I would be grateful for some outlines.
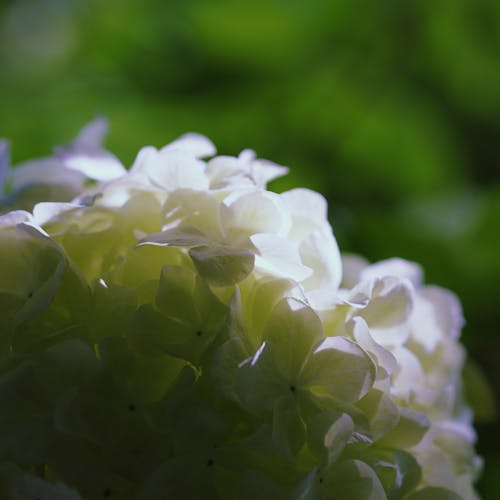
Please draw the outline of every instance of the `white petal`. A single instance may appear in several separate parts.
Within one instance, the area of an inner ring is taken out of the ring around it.
[[[327,219],[327,203],[323,196],[311,190],[299,188],[282,193],[281,197],[290,213],[293,219],[293,226],[289,236],[295,240],[300,242],[305,238],[313,231],[319,230],[325,232],[332,232],[331,227]]]
[[[64,167],[83,173],[89,178],[100,181],[108,181],[122,176],[126,174],[126,169],[117,158],[110,154],[104,152],[102,153],[93,155],[82,153],[84,154],[74,153],[63,158]]]
[[[178,149],[182,150],[196,158],[202,158],[215,155],[216,151],[215,145],[206,137],[197,133],[187,133],[165,146],[160,151],[160,152]]]
[[[212,193],[208,192],[197,191],[192,189],[179,189],[170,193],[163,207],[163,211],[165,214],[165,224],[164,229],[177,226],[195,228],[209,239],[221,243],[223,242],[223,234],[220,221],[221,203]]]
[[[206,171],[207,175],[210,179],[211,187],[214,189],[220,188],[232,184],[238,185],[240,184],[245,185],[245,184],[253,186],[254,183],[241,163],[237,158],[228,156],[218,156],[208,161]]]
[[[259,159],[251,162],[250,167],[250,174],[254,181],[256,185],[260,187],[265,188],[268,182],[284,175],[288,174],[288,168],[263,159]]]
[[[36,204],[33,209],[33,221],[40,226],[42,226],[56,217],[61,214],[82,207],[82,205],[71,203],[47,202],[42,202]]]
[[[92,149],[100,147],[104,138],[107,133],[109,128],[109,124],[106,118],[102,117],[98,117],[93,120],[82,128],[73,143],[73,144],[86,149]]]
[[[190,153],[182,149],[165,149],[154,155],[150,155],[144,167],[150,179],[159,186],[168,191],[185,188],[196,190],[207,190],[209,186],[209,182],[205,172],[205,165],[203,161],[195,159]]]
[[[285,239],[273,234],[254,234],[249,238],[258,251],[259,254],[255,257],[255,269],[263,273],[292,279],[301,282],[312,274],[312,270],[301,263],[300,256],[295,246],[290,242]]]
[[[236,239],[242,236],[247,237],[252,234],[259,233],[269,233],[284,236],[288,233],[291,225],[291,220],[278,195],[268,192],[259,190],[247,193],[230,202],[228,207],[226,199],[221,208],[221,221],[229,240],[233,234]]]
[[[199,231],[193,228],[179,228],[181,227],[147,235],[136,246],[148,245],[163,246],[191,246],[206,245],[211,242]]]
[[[267,183],[271,180],[287,173],[288,169],[265,160],[256,160],[254,151],[248,149],[241,152],[238,158],[227,156],[221,156],[214,158],[208,162],[207,171],[211,181],[211,187],[214,189],[222,188],[226,186],[236,186],[241,187],[250,185],[265,188]]]
[[[342,452],[354,432],[354,423],[351,417],[346,413],[342,413],[332,424],[325,435],[324,440],[324,445],[328,450],[328,455],[329,463],[335,462]]]
[[[418,358],[410,351],[404,347],[398,347],[392,351],[398,363],[398,368],[395,374],[393,382],[393,392],[399,397],[407,401],[411,400],[414,396],[421,392],[425,392],[425,377],[422,366]]]
[[[342,274],[342,270],[340,254],[337,243],[332,233],[329,229],[319,230],[319,229],[309,234],[307,238],[302,242],[299,249],[302,262],[313,270],[313,275],[302,284],[306,290],[317,289],[323,289],[331,291],[337,289],[341,281]]]
[[[35,184],[62,184],[71,186],[78,189],[82,186],[86,176],[81,172],[72,170],[65,167],[62,161],[56,158],[47,158],[39,160],[29,161],[18,166],[11,171],[11,184],[13,190],[19,189],[25,186]]]
[[[413,308],[414,298],[414,288],[408,280],[387,276],[383,278],[376,278],[367,284],[370,301],[360,314],[365,318],[370,328],[390,328],[399,325],[409,319],[411,313]]]
[[[410,326],[406,323],[404,324],[397,325],[390,327],[386,326],[381,328],[373,327],[370,328],[370,332],[374,340],[385,348],[391,349],[404,344],[408,339],[410,335]]]
[[[141,172],[142,173],[147,170],[147,166],[149,162],[154,160],[154,158],[158,155],[158,151],[155,147],[151,146],[144,146],[138,152],[132,166],[131,167],[129,172],[137,173]]]
[[[250,149],[245,149],[239,154],[238,159],[239,162],[254,181],[256,185],[262,188],[265,188],[268,182],[276,178],[284,175],[288,173],[288,168],[264,159],[256,159],[256,153]]]
[[[0,229],[3,228],[12,227],[24,223],[30,223],[32,220],[32,216],[29,212],[21,210],[13,211],[0,215]]]
[[[429,286],[419,290],[416,302],[416,308],[412,318],[412,322],[414,333],[414,337],[425,346],[427,350],[432,350],[441,339],[448,338],[457,339],[464,324],[464,321],[459,300],[452,292],[435,286]]]
[[[76,139],[68,145],[56,148],[55,153],[55,157],[61,160],[64,166],[69,169],[81,172],[87,177],[93,179],[101,181],[105,181],[117,178],[125,174],[126,170],[118,159],[112,154],[104,149],[101,144],[103,138],[107,132],[108,126],[107,120],[103,118],[97,118],[82,129]]]
[[[378,364],[384,368],[389,375],[395,371],[397,367],[397,361],[391,352],[375,341],[364,319],[360,317],[356,317],[346,325],[351,330],[352,328],[352,334],[357,343],[368,352],[372,354],[376,359]]]
[[[360,281],[376,278],[381,278],[387,276],[395,276],[408,279],[410,281],[415,285],[421,284],[423,279],[423,273],[422,269],[418,264],[399,258],[392,258],[369,265],[361,271]]]
[[[341,257],[342,261],[342,282],[341,286],[344,288],[354,288],[356,284],[360,282],[361,273],[363,269],[367,267],[369,263],[366,259],[360,256],[352,254],[345,254],[343,253]]]
[[[309,221],[309,225],[314,224],[322,225],[327,217],[327,203],[324,197],[320,194],[311,190],[303,188],[298,188],[284,192],[281,195],[290,211],[293,215],[305,221]]]

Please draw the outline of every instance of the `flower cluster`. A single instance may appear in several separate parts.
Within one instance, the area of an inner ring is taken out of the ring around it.
[[[54,157],[9,168],[6,143],[0,146],[0,181],[10,188],[0,218],[0,308],[2,315],[0,346],[0,482],[3,499],[183,499],[404,500],[476,499],[472,484],[481,464],[474,451],[470,409],[463,399],[460,377],[465,354],[458,340],[463,320],[457,297],[445,290],[423,284],[420,266],[396,258],[371,265],[356,256],[341,256],[327,218],[327,204],[320,194],[301,188],[278,194],[266,190],[267,182],[287,172],[286,168],[257,158],[247,149],[237,157],[215,156],[215,147],[204,137],[191,133],[162,148],[143,147],[129,171],[99,144],[107,126],[99,119],[86,127],[72,144],[56,150]]]

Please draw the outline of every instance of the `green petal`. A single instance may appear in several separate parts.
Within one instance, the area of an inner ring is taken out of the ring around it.
[[[53,483],[23,471],[12,464],[5,464],[0,466],[0,495],[3,500],[30,500],[34,499],[45,500],[82,500],[82,497],[74,490],[59,482]]]
[[[376,440],[390,431],[398,424],[400,416],[398,407],[394,403],[388,395],[381,391],[376,389],[372,389],[360,400],[355,405],[363,410],[369,419],[371,435]]]
[[[39,384],[33,367],[25,362],[0,378],[0,459],[6,459],[25,464],[39,464],[44,463],[47,451],[52,434],[52,409],[47,398]]]
[[[159,280],[162,267],[166,264],[180,266],[184,265],[185,267],[190,265],[190,260],[178,247],[164,247],[149,245],[144,245],[140,246],[134,246],[128,250],[122,261],[114,268],[110,274],[111,280],[124,285],[136,288],[146,281],[153,280]]]
[[[211,284],[218,286],[223,286],[235,284],[241,281],[251,273],[254,267],[255,255],[249,250],[218,245],[212,246],[198,246],[190,249],[189,253],[199,273]]]
[[[372,360],[362,348],[354,342],[344,337],[328,337],[317,347],[311,356],[300,378],[301,385],[305,385],[321,392],[325,392],[345,402],[353,402],[359,400],[372,386],[376,373],[376,368]]]
[[[287,459],[294,462],[296,454],[300,451],[305,441],[305,429],[304,424],[300,416],[296,400],[291,396],[287,395],[276,400],[273,411],[273,418],[272,435],[274,443]]]
[[[53,439],[48,453],[47,463],[51,471],[62,481],[67,485],[76,489],[85,500],[100,500],[109,496],[123,500],[131,500],[135,499],[134,491],[135,487],[131,480],[113,471],[100,450],[86,440],[78,437],[60,434]]]
[[[12,342],[12,348],[15,353],[22,353],[28,351],[39,351],[71,338],[87,338],[86,324],[91,314],[90,293],[87,284],[70,264],[66,269],[55,294],[51,301],[49,306],[38,312],[35,316],[26,319],[16,330]]]
[[[277,369],[281,375],[292,383],[297,383],[301,371],[314,345],[323,337],[323,330],[321,322],[316,313],[309,307],[296,299],[288,298],[279,302],[272,312],[264,328],[263,338],[269,345]]]
[[[215,337],[215,332],[201,330],[197,325],[186,324],[166,316],[160,312],[153,306],[146,303],[138,308],[129,325],[127,337],[133,349],[144,356],[163,356],[167,354],[195,363],[199,362],[202,355]]]
[[[256,350],[262,342],[262,334],[266,323],[272,311],[278,302],[284,298],[295,284],[290,280],[271,278],[262,278],[258,280],[252,275],[246,280],[240,284],[242,300],[244,319],[247,326],[247,332],[252,341],[252,347]]]
[[[205,280],[201,276],[197,275],[195,280],[195,284],[193,294],[193,298],[200,320],[200,325],[203,331],[212,331],[218,329],[222,321],[226,319],[227,308],[217,297],[212,291]]]
[[[327,411],[319,414],[313,419],[308,422],[308,444],[312,452],[316,457],[321,466],[328,466],[337,460],[351,437],[354,430],[354,424],[352,419],[348,414],[332,411]]]
[[[328,451],[328,463],[332,463],[335,462],[342,452],[345,446],[349,441],[353,434],[354,430],[354,424],[350,416],[345,413],[341,413],[331,424],[324,437],[324,445]]]
[[[374,471],[365,463],[359,460],[347,460],[333,466],[332,471],[326,473],[321,484],[321,498],[332,500],[336,499],[363,500],[388,500],[381,483]]]
[[[158,400],[163,397],[185,365],[183,361],[168,355],[157,357],[144,356],[130,350],[125,339],[114,337],[109,337],[100,344],[99,348],[104,364],[111,372],[116,385],[133,401],[142,404],[150,403]]]
[[[236,336],[228,340],[218,348],[214,356],[211,367],[211,376],[214,383],[214,389],[226,398],[236,402],[240,402],[236,386],[236,378],[239,370],[238,365],[246,358],[248,358],[248,353],[242,340]]]
[[[400,483],[390,492],[394,491],[394,497],[399,498],[409,493],[415,489],[421,481],[422,475],[421,468],[414,456],[407,452],[399,450],[394,451],[394,460],[398,469],[400,478],[401,476]]]
[[[68,388],[75,387],[85,384],[92,380],[99,370],[99,362],[93,349],[87,344],[79,339],[70,339],[55,345],[35,355],[32,362],[37,383],[43,388],[43,392],[49,400],[54,401]]]
[[[315,500],[319,497],[318,492],[318,485],[319,485],[317,473],[317,469],[315,468],[308,473],[298,485],[293,493],[292,500]]]
[[[430,422],[427,416],[420,412],[404,408],[399,408],[400,416],[399,421],[395,428],[381,438],[377,443],[381,446],[385,446],[400,449],[404,449],[409,448],[419,443],[429,428]]]
[[[135,290],[111,283],[107,283],[102,279],[94,281],[92,290],[94,306],[88,320],[89,333],[92,341],[97,343],[108,336],[119,336],[125,333],[126,327],[136,309],[137,299]]]
[[[211,458],[208,454],[198,454],[195,453],[171,459],[158,467],[148,476],[137,497],[138,500],[163,500],[167,498],[177,499],[194,500],[199,499],[216,500],[218,496],[211,481],[212,465],[208,465]]]
[[[405,500],[463,500],[461,496],[454,492],[450,490],[444,488],[436,487],[429,487],[418,491],[406,497],[405,496]]]
[[[291,497],[289,491],[272,479],[266,471],[262,471],[251,469],[246,469],[237,473],[224,470],[214,470],[215,478],[218,495],[213,500],[252,500],[259,499],[287,500]],[[206,496],[202,496],[191,499],[198,500],[198,498],[207,498]]]
[[[55,295],[68,265],[61,249],[49,238],[33,227],[26,224],[20,224],[14,228],[9,228],[2,230],[0,238],[0,290],[25,296],[25,301],[22,307],[17,311],[15,323],[19,324],[34,316],[49,305]]]
[[[0,316],[2,319],[2,329],[0,335],[0,359],[4,359],[10,351],[10,346],[13,332],[14,322],[17,313],[22,307],[25,301],[25,297],[20,294],[5,292],[0,292]]]
[[[292,388],[297,389],[293,384],[294,382],[287,379],[277,370],[272,350],[268,344],[263,343],[257,352],[253,359],[248,359],[240,364],[236,373],[235,386],[238,398],[241,401],[250,408],[259,411],[271,412],[277,399],[282,396],[288,395]]]
[[[162,267],[159,287],[156,298],[156,303],[159,309],[167,316],[185,323],[198,323],[200,318],[196,309],[193,295],[195,286],[196,275],[192,270],[185,267],[166,265]]]

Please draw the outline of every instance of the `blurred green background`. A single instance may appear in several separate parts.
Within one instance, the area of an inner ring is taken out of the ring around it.
[[[207,134],[224,154],[235,154],[249,146],[261,156],[292,167],[289,176],[273,184],[278,191],[302,185],[322,192],[330,202],[330,216],[341,250],[360,253],[374,261],[396,255],[422,263],[428,281],[453,289],[462,298],[467,324],[463,337],[471,356],[489,380],[497,401],[500,390],[497,362],[500,355],[500,4],[499,0],[380,0],[376,2],[353,0],[204,0],[43,0],[4,1],[0,5],[0,135],[11,139],[13,163],[50,154],[52,146],[70,140],[81,126],[97,115],[108,116],[112,128],[106,145],[129,166],[142,144],[163,145],[188,130]],[[479,450],[487,463],[478,487],[484,499],[500,498],[500,443],[499,420],[491,417],[478,423]],[[478,402],[478,416],[491,414],[486,397],[475,392],[470,396]]]

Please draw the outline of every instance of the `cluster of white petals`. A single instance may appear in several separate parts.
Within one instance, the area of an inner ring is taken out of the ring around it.
[[[290,500],[430,500],[477,499],[473,484],[481,465],[475,452],[471,410],[463,399],[461,376],[465,353],[458,339],[463,322],[460,304],[451,291],[424,285],[419,265],[395,258],[371,265],[357,256],[341,256],[327,216],[327,203],[320,194],[303,188],[276,194],[265,189],[268,182],[288,172],[286,168],[258,158],[248,149],[237,157],[215,156],[215,146],[205,137],[190,133],[162,148],[143,147],[129,170],[100,145],[107,125],[98,119],[85,128],[72,144],[57,149],[53,157],[10,168],[7,143],[0,143],[0,182],[5,185],[0,220],[0,309],[3,320],[0,337],[0,473],[3,498],[98,499],[253,499],[257,497]]]

